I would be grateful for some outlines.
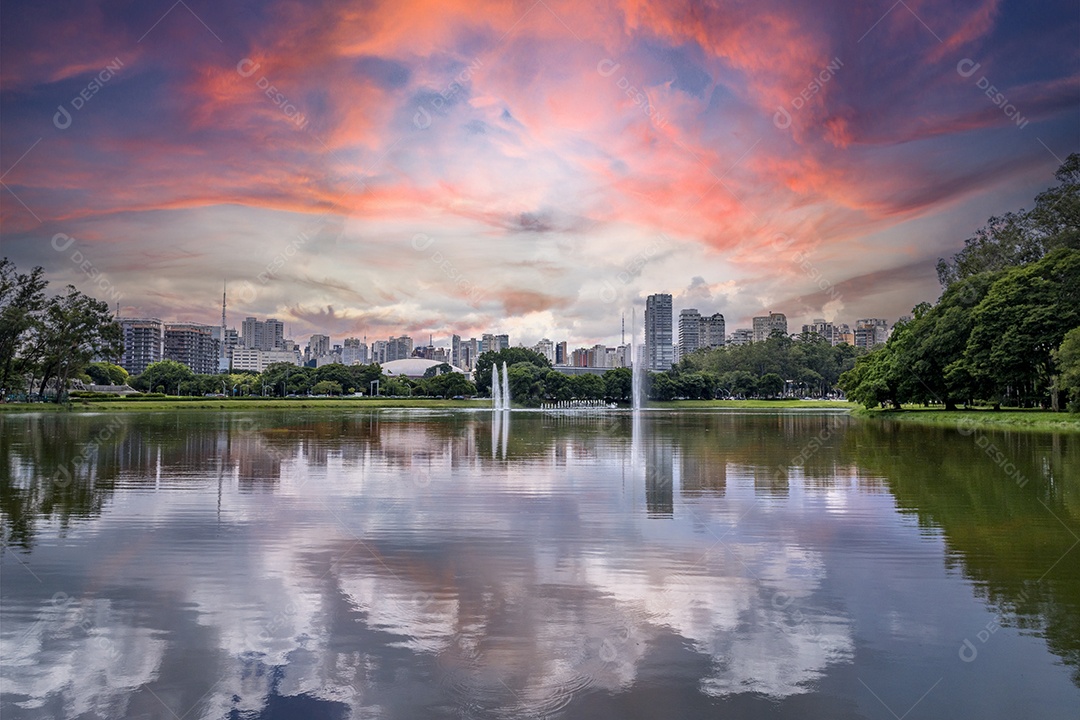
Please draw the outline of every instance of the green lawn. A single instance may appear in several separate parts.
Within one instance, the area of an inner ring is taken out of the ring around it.
[[[852,414],[857,417],[916,423],[924,425],[947,426],[968,429],[980,427],[1080,432],[1080,414],[1029,409],[1007,409],[996,411],[989,409],[976,409],[949,411],[939,408],[925,408],[918,406],[900,410],[856,409]]]
[[[724,408],[733,409],[771,410],[780,409],[822,409],[851,410],[859,406],[855,403],[841,401],[799,400],[786,399],[782,400],[678,400],[666,402],[649,402],[647,406],[657,408],[704,409]]]
[[[315,408],[353,408],[357,409],[399,407],[426,408],[480,408],[490,406],[488,399],[458,400],[391,398],[248,398],[240,399],[218,398],[171,398],[141,400],[133,399],[73,400],[69,409],[76,411],[151,411],[174,410],[239,410]],[[68,406],[49,403],[9,403],[0,405],[0,412],[44,412],[69,410]]]
[[[485,408],[490,405],[490,399],[458,400],[391,398],[247,398],[231,399],[227,398],[170,397],[157,399],[74,399],[70,406],[71,411],[146,411],[211,409],[220,410],[307,408]],[[649,407],[656,409],[746,409],[754,410],[821,409],[849,410],[856,407],[854,403],[822,401],[783,400],[707,401],[683,400],[679,401],[648,403]],[[49,412],[70,410],[68,406],[48,403],[29,404],[9,403],[0,405],[0,412]]]

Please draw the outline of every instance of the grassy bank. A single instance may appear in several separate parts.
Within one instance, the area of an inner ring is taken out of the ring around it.
[[[665,402],[649,402],[647,407],[661,409],[719,409],[762,410],[817,409],[850,410],[857,408],[858,404],[843,401],[791,400],[680,400]]]
[[[1080,432],[1080,415],[1062,412],[1053,412],[1034,409],[1009,409],[1005,410],[977,409],[949,411],[938,408],[913,407],[899,410],[886,410],[858,408],[851,413],[856,417],[938,426],[946,426],[966,430],[981,428],[1015,429],[1020,430]]]
[[[0,412],[102,412],[125,411],[305,409],[445,408],[487,408],[491,404],[489,399],[459,400],[392,398],[253,398],[232,399],[226,398],[168,397],[147,399],[76,399],[69,405],[57,405],[50,403],[22,404],[18,403],[0,404]],[[678,401],[649,403],[648,408],[655,409],[702,410],[707,409],[765,410],[815,409],[848,410],[856,407],[854,403],[819,401],[783,400],[707,401],[684,400]]]
[[[0,412],[103,412],[126,411],[131,412],[177,410],[250,410],[273,409],[341,409],[414,408],[485,408],[491,403],[487,400],[458,400],[391,398],[253,398],[236,399],[221,398],[158,398],[146,400],[126,399],[75,400],[69,405],[46,403],[16,403],[0,404]]]

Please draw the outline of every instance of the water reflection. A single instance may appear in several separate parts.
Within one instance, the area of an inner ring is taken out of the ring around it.
[[[0,710],[4,717],[146,716],[237,717],[424,717],[620,716],[679,711],[688,716],[727,711],[804,717],[812,706],[833,717],[882,717],[883,709],[867,687],[908,707],[939,677],[945,685],[919,705],[932,716],[993,717],[1001,672],[1020,656],[1030,671],[1012,692],[1032,712],[1050,718],[1079,699],[1055,661],[1080,662],[1080,585],[1069,550],[1080,527],[1079,443],[1067,436],[993,434],[1029,482],[1018,487],[970,436],[848,422],[835,416],[646,413],[646,417],[388,411],[381,413],[152,414],[108,417],[0,417],[0,504],[4,535],[1,646],[5,675]],[[1000,630],[973,664],[956,657],[962,642],[994,618],[1025,631]]]

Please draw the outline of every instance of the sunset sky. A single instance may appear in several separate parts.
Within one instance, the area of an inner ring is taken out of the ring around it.
[[[505,331],[516,345],[547,337],[577,345],[618,342],[620,315],[641,314],[648,293],[672,292],[676,307],[724,313],[729,332],[768,310],[785,312],[792,330],[813,318],[896,317],[940,294],[933,264],[952,253],[992,214],[1029,205],[1067,155],[1080,149],[1080,7],[1074,0],[1037,3],[927,0],[711,2],[519,1],[213,2],[201,0],[67,3],[12,0],[0,12],[0,211],[2,252],[23,270],[42,264],[55,290],[69,282],[132,315],[217,323],[223,279],[230,284],[230,326],[248,315],[278,317],[298,341],[313,332],[381,339],[406,332],[418,340]]]

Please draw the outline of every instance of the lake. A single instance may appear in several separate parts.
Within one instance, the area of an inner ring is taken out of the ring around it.
[[[1080,435],[903,426],[827,412],[644,411],[636,421],[629,412],[348,411],[299,409],[290,411],[0,415],[0,516],[4,543],[0,573],[0,715],[4,718],[830,718],[1080,718]]]

